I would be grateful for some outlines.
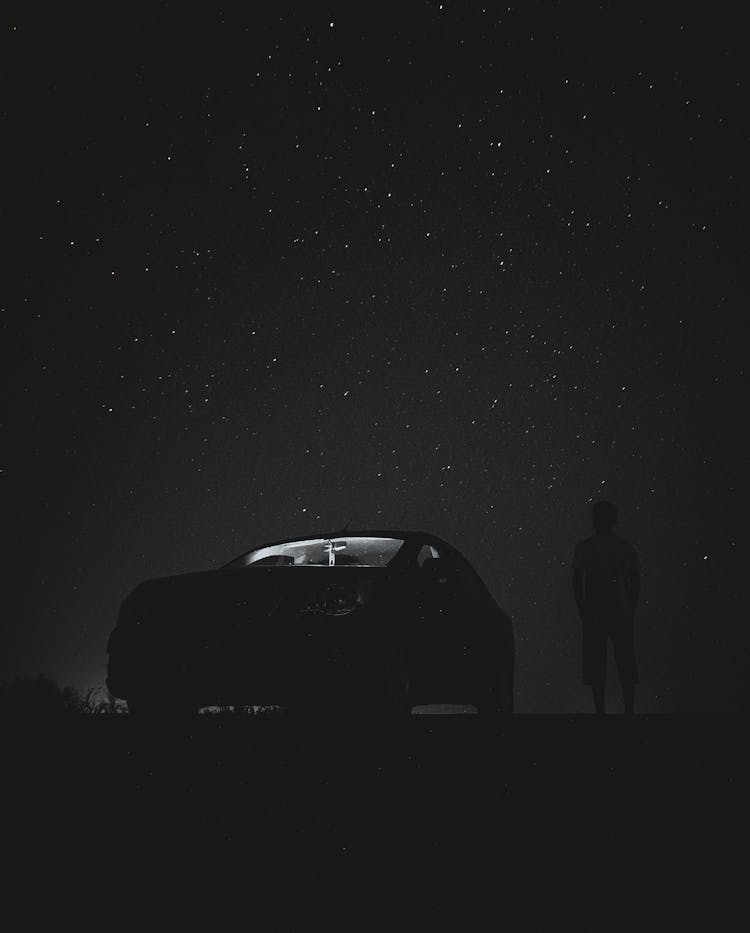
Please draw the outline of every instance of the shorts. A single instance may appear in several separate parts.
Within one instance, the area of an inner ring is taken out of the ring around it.
[[[607,656],[607,645],[610,638],[613,645],[615,661],[622,684],[638,684],[639,679],[635,656],[634,641],[634,615],[609,612],[592,613],[583,625],[583,684],[590,685],[604,682],[606,678]]]

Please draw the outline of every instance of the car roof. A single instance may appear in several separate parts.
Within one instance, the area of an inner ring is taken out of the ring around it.
[[[322,540],[346,537],[375,537],[408,539],[421,538],[447,544],[447,543],[432,533],[412,530],[376,529],[357,529],[347,528],[343,530],[329,531],[316,531],[309,533],[295,535],[287,538],[279,539],[251,547],[251,550],[264,547],[301,541],[323,539]]]

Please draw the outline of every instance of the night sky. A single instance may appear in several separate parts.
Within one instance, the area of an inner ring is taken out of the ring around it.
[[[83,688],[104,682],[105,643],[123,595],[144,578],[215,567],[258,543],[342,527],[423,529],[447,539],[467,556],[515,622],[519,713],[575,713],[592,708],[580,678],[579,635],[569,569],[575,543],[590,534],[590,503],[606,497],[620,506],[619,533],[637,546],[643,563],[642,601],[636,619],[640,712],[732,711],[747,705],[747,451],[744,323],[747,258],[748,77],[744,33],[730,7],[602,2],[493,4],[426,2],[345,6],[191,7],[177,3],[75,9],[6,11],[1,46],[5,169],[3,289],[6,588],[0,679],[42,671]]]

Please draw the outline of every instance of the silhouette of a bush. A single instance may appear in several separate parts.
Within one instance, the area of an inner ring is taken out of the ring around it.
[[[19,677],[7,683],[0,685],[0,715],[18,718],[48,719],[65,715],[82,715],[123,712],[123,707],[104,688],[92,687],[83,695],[75,687],[69,686],[62,687],[46,674],[38,674]]]
[[[0,712],[7,715],[48,718],[79,710],[81,701],[80,695],[73,687],[62,688],[45,673],[34,676],[22,676],[0,686]]]
[[[88,689],[86,693],[82,698],[82,712],[88,714],[101,715],[105,714],[110,715],[118,715],[128,713],[127,703],[114,697],[105,686],[93,686]]]
[[[251,717],[277,716],[282,708],[278,706],[268,706],[246,705],[235,706],[227,705],[215,705],[200,709],[202,714],[215,717],[235,717],[240,716]]]

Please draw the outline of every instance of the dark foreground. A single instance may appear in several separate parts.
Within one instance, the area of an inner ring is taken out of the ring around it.
[[[75,914],[101,897],[108,906],[102,924],[134,912],[142,919],[164,909],[174,922],[207,908],[220,926],[219,912],[242,908],[245,927],[262,930],[301,930],[336,927],[424,930],[440,920],[457,929],[497,928],[510,918],[565,920],[595,930],[618,918],[646,926],[683,917],[706,911],[714,924],[745,887],[748,842],[745,720],[738,717],[516,717],[505,723],[488,723],[475,716],[414,716],[401,726],[201,717],[188,727],[139,728],[129,717],[83,717],[50,725],[6,723],[4,743],[4,844],[20,883],[31,881],[36,892],[27,910],[48,906],[49,882],[58,882]]]

